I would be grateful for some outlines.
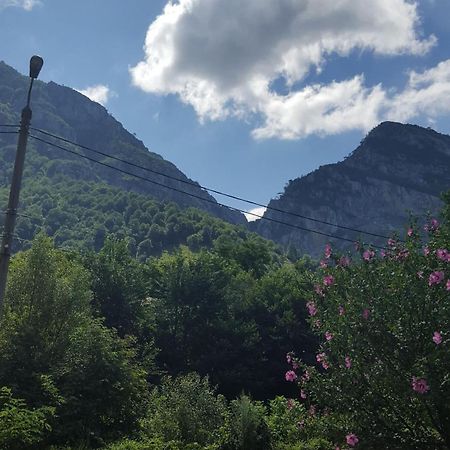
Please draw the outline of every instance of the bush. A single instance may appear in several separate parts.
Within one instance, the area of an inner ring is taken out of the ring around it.
[[[230,405],[229,434],[229,440],[223,449],[230,450],[269,450],[272,448],[269,429],[265,421],[266,409],[262,403],[253,401],[247,396],[243,395],[238,399],[232,401]]]
[[[14,398],[10,389],[3,386],[0,390],[0,448],[4,450],[23,450],[41,442],[51,429],[49,424],[49,420],[54,414],[54,408],[48,407],[43,407],[35,409],[31,409],[27,406],[25,400]]]
[[[430,220],[426,227],[429,234],[429,244],[422,244],[417,227],[409,228],[406,244],[394,239],[389,240],[387,250],[376,254],[372,248],[361,249],[361,263],[349,265],[346,257],[333,257],[331,249],[327,248],[323,268],[315,277],[315,297],[307,304],[311,325],[323,341],[316,357],[317,367],[307,367],[288,354],[288,360],[293,366],[286,379],[299,381],[303,396],[321,414],[325,409],[346,418],[340,422],[337,436],[332,427],[324,431],[334,442],[374,449],[429,449],[450,448],[450,384],[448,380],[450,330],[450,253],[449,224],[439,225],[436,220]]]
[[[193,373],[176,378],[168,377],[163,378],[161,386],[154,388],[150,396],[146,417],[141,422],[142,437],[145,439],[158,438],[165,442],[175,441],[183,445],[179,448],[186,448],[190,445],[196,444],[200,446],[214,445],[220,443],[225,432],[227,409],[224,397],[215,395],[215,390],[211,388],[207,377],[201,378],[198,374]]]

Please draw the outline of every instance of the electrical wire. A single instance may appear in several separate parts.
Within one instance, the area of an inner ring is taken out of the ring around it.
[[[343,237],[313,229],[304,227],[264,216],[220,203],[212,199],[205,198],[195,194],[187,192],[177,188],[165,185],[165,184],[141,176],[117,167],[115,167],[87,156],[54,143],[30,134],[30,137],[38,141],[92,162],[117,171],[121,173],[164,188],[210,203],[216,206],[220,206],[243,213],[251,215],[255,217],[275,223],[304,231],[309,232],[327,237],[352,243],[355,243],[355,240]],[[374,245],[370,245],[374,248],[385,249],[384,247]]]
[[[23,213],[19,213],[17,211],[15,215],[19,217],[22,217],[34,220],[42,220],[42,218],[36,217],[31,216]],[[2,215],[6,215],[7,213],[7,211],[0,211],[1,216]]]
[[[299,218],[353,232],[387,240],[391,237],[346,226],[318,219],[292,212],[280,209],[269,205],[269,206],[247,199],[204,186],[189,180],[185,180],[181,178],[172,176],[134,163],[84,145],[80,144],[38,128],[30,127],[31,130],[36,131],[45,135],[64,142],[95,153],[138,169],[142,170],[180,182],[206,191],[249,204],[265,208],[269,210],[293,216]],[[246,215],[251,213],[245,211]]]

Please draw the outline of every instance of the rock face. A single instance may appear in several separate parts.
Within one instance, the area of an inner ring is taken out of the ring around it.
[[[37,81],[33,90],[33,113],[32,126],[43,129],[71,140],[173,177],[191,182],[175,165],[165,160],[159,155],[149,151],[136,137],[123,128],[121,124],[110,115],[104,107],[74,90],[52,82],[48,83]],[[56,159],[54,170],[55,175],[62,173],[75,179],[98,180],[125,189],[149,195],[158,200],[172,201],[183,207],[197,207],[232,223],[246,223],[244,216],[237,212],[218,205],[213,197],[199,187],[176,181],[97,156],[82,150],[80,152],[146,178],[150,178],[156,182],[200,197],[194,198],[175,191],[121,174],[115,171],[64,153],[40,143],[30,142],[42,156]],[[21,75],[5,63],[0,61],[0,124],[10,124],[19,123],[21,110],[25,103],[28,86],[28,78]],[[3,142],[0,138],[0,148]]]
[[[415,215],[423,215],[429,212],[436,213],[442,205],[440,194],[450,188],[450,136],[440,134],[428,128],[385,121],[371,131],[356,150],[342,162],[323,166],[308,175],[289,182],[280,198],[271,201],[268,206],[326,221],[383,235],[389,235],[395,231],[404,231],[411,213]],[[318,257],[327,241],[336,246],[343,249],[352,245],[335,240],[259,219],[251,227],[260,234],[281,244],[286,248],[293,247],[299,252]],[[356,240],[361,237],[364,242],[383,245],[385,240],[354,233],[268,210],[264,216]]]

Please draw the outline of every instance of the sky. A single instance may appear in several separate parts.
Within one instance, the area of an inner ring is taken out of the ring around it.
[[[442,133],[450,134],[450,0],[131,0],[0,0],[0,60],[27,74],[30,55],[39,54],[46,60],[39,79],[72,87],[105,106],[111,114],[155,152],[174,163],[188,176],[203,185],[264,204],[281,193],[288,181],[309,173],[322,165],[339,161],[356,148],[367,132],[383,120],[391,120],[431,127]],[[247,205],[216,196],[217,200],[250,211]]]

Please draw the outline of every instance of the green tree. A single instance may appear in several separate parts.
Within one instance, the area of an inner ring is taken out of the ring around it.
[[[245,293],[254,280],[232,263],[217,255],[205,251],[195,254],[184,248],[172,255],[164,254],[161,258],[152,260],[149,264],[151,285],[151,304],[154,316],[156,337],[155,344],[160,350],[158,359],[170,375],[188,371],[196,371],[202,375],[209,374],[213,383],[218,385],[220,392],[230,396],[238,394],[242,389],[249,389],[255,378],[252,368],[258,359],[258,338],[254,322],[243,313],[246,307]]]
[[[186,448],[187,444],[198,443],[201,447],[214,444],[219,445],[226,437],[227,407],[224,397],[216,395],[215,391],[209,384],[208,377],[202,378],[197,374],[191,373],[177,378],[165,377],[159,387],[154,388],[151,394],[145,419],[141,421],[142,435],[143,439],[160,438],[166,442],[174,442],[181,444],[180,448]]]
[[[91,295],[89,273],[66,254],[54,248],[51,240],[41,235],[36,239],[31,250],[17,255],[12,261],[0,336],[0,385],[8,386],[17,398],[23,398],[32,409],[55,407],[55,417],[50,423],[53,429],[48,442],[81,442],[98,444],[132,430],[141,412],[146,390],[145,373],[135,361],[134,352],[128,342],[119,338],[114,331],[106,329],[100,322],[92,317],[90,306]]]

